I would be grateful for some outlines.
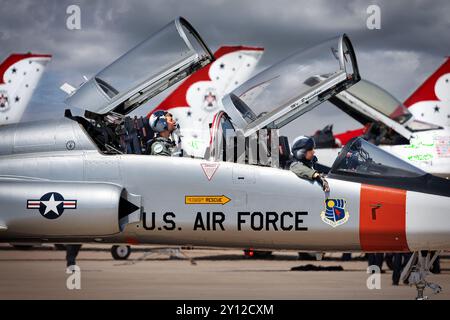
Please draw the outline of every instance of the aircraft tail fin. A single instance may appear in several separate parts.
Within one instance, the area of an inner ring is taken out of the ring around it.
[[[207,92],[209,87],[215,92],[223,95],[231,91],[241,83],[248,79],[255,67],[265,49],[257,47],[235,46],[221,46],[214,54],[216,59],[213,63],[209,64],[193,74],[185,80],[168,96],[155,108],[148,113],[148,117],[154,112],[160,110],[170,110],[176,108],[195,108],[204,103],[211,105],[206,99],[206,95],[212,92]]]
[[[447,57],[446,61],[430,76],[423,83],[409,98],[405,100],[404,104],[415,117],[416,119],[443,126],[450,126],[450,57]]]
[[[0,125],[15,123],[20,121],[24,112],[41,77],[45,69],[47,64],[51,59],[51,55],[26,53],[27,54],[12,54],[0,64]]]

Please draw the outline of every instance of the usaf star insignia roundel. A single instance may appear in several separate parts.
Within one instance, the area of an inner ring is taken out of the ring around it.
[[[27,200],[27,209],[38,209],[40,213],[44,218],[51,219],[56,219],[60,217],[63,213],[65,209],[76,209],[77,205],[77,200],[66,200],[60,193],[54,192],[50,192],[43,195],[40,199],[36,200]]]
[[[325,199],[325,211],[322,211],[321,214],[322,221],[333,227],[339,226],[347,222],[349,218],[349,212],[345,209],[346,205],[346,200],[342,199]]]

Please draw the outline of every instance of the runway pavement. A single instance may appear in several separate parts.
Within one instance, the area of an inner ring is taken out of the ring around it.
[[[133,252],[126,262],[113,260],[107,246],[87,246],[88,251],[81,251],[78,261],[81,271],[81,290],[67,290],[66,282],[69,276],[65,268],[65,252],[42,248],[29,251],[13,250],[2,245],[0,249],[0,299],[410,299],[416,296],[416,289],[405,285],[391,286],[391,270],[381,275],[381,290],[368,290],[366,283],[368,276],[366,272],[367,262],[363,261],[342,262],[338,260],[310,261],[299,261],[295,252],[276,252],[272,260],[256,260],[243,258],[242,251],[237,250],[205,249],[183,250],[183,254],[194,260],[196,264],[192,264],[189,260],[173,259],[163,250],[144,256],[145,252]],[[434,296],[428,288],[425,293],[432,299],[450,299],[450,260],[444,259],[441,262],[442,274],[429,276],[428,281],[439,283],[443,288],[443,293]],[[291,267],[312,264],[318,266],[342,266],[344,271],[291,271]]]

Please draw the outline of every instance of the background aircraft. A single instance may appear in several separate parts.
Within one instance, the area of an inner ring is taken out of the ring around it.
[[[450,126],[450,57],[447,57],[447,60],[407,99],[405,100],[404,104],[415,117],[415,118],[423,121],[441,126]]]
[[[20,122],[22,116],[26,109],[34,91],[38,83],[41,78],[48,63],[51,59],[51,55],[45,54],[37,54],[28,53],[24,54],[12,54],[0,64],[0,125],[10,124]]]
[[[346,144],[352,137],[361,136],[388,151],[430,173],[445,177],[450,177],[450,126],[432,124],[416,119],[403,104],[385,90],[367,80],[361,80],[358,84],[328,100],[357,121],[364,125],[363,128],[346,132],[341,134],[333,135],[332,126],[328,126],[324,129],[313,134],[318,146],[317,152],[320,163],[331,166],[342,145]],[[424,104],[422,108],[428,108]]]
[[[448,57],[446,61],[412,93],[410,97],[405,100],[403,104],[414,115],[415,119],[440,126],[450,126],[450,57]],[[344,146],[348,141],[354,137],[359,136],[365,133],[367,128],[363,127],[358,129],[352,130],[342,133],[334,134],[334,138],[339,139],[337,143]]]

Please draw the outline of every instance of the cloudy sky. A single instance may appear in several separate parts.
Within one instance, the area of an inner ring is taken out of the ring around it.
[[[223,44],[257,45],[266,48],[258,69],[264,68],[297,50],[345,32],[350,36],[356,51],[362,77],[381,85],[402,101],[450,55],[450,0],[398,0],[382,1],[344,0],[332,1],[319,0],[311,1],[289,0],[241,0],[237,1],[213,0],[148,0],[144,1],[102,0],[80,1],[40,0],[1,0],[2,19],[0,19],[0,57],[4,57],[13,52],[51,53],[53,59],[35,93],[25,116],[26,120],[60,117],[65,107],[63,101],[65,94],[57,88],[64,82],[79,85],[83,75],[90,76],[177,16],[185,16],[200,33],[213,51]],[[300,133],[308,134],[329,123],[334,123],[337,132],[357,125],[330,105],[323,105],[294,122]],[[81,30],[67,30],[66,25],[66,9],[71,3],[81,7]],[[377,4],[381,9],[381,30],[369,30],[366,25],[367,16],[366,9],[371,4]]]

